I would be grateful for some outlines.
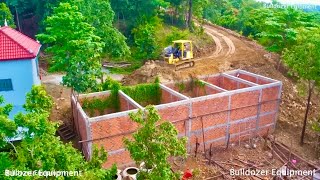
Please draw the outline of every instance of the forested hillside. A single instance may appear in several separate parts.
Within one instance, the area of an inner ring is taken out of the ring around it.
[[[43,1],[28,1],[17,0],[13,1],[6,1],[6,5],[3,3],[3,10],[6,15],[9,24],[14,25],[12,17],[5,8],[9,7],[12,13],[15,17],[15,23],[18,29],[34,38],[36,34],[43,33],[48,25],[46,18],[54,14],[53,9],[61,3],[68,3],[73,6],[77,6],[77,11],[83,15],[88,23],[95,28],[95,33],[105,43],[103,56],[107,56],[110,59],[116,60],[125,58],[130,60],[135,59],[141,60],[158,58],[163,48],[169,44],[175,39],[186,38],[196,39],[196,35],[205,36],[198,30],[192,26],[192,18],[185,19],[186,14],[197,14],[201,13],[198,3],[202,7],[203,1],[195,2],[192,5],[185,1],[166,1],[162,0],[146,1],[128,1],[124,0],[118,1],[113,0],[109,1],[98,0],[90,1],[86,0],[78,1],[59,0]],[[193,30],[194,34],[187,31],[188,27]],[[193,7],[194,11],[189,11],[190,5]]]
[[[195,85],[207,86],[196,78],[224,72],[236,69],[241,69],[275,79],[282,82],[282,96],[279,100],[279,118],[276,130],[289,135],[291,144],[303,154],[305,149],[314,153],[320,149],[314,150],[306,140],[319,138],[320,126],[319,114],[320,58],[320,15],[319,6],[313,9],[296,8],[284,5],[275,0],[270,4],[249,0],[43,0],[0,0],[0,26],[7,25],[39,41],[43,45],[38,56],[40,60],[40,73],[44,73],[42,83],[47,87],[35,86],[27,96],[27,101],[24,106],[26,114],[18,114],[13,118],[8,117],[13,106],[6,104],[0,93],[0,162],[0,176],[7,169],[79,170],[83,171],[81,179],[115,179],[116,166],[109,169],[101,168],[107,159],[106,150],[92,147],[92,161],[85,161],[81,152],[74,148],[88,139],[74,140],[74,144],[66,144],[55,136],[59,125],[53,121],[59,120],[72,125],[74,113],[71,109],[70,100],[71,94],[79,99],[81,93],[108,91],[108,98],[103,100],[97,99],[84,104],[93,111],[100,109],[103,115],[106,106],[120,106],[120,90],[138,92],[134,97],[143,98],[148,94],[157,95],[155,99],[159,98],[160,83],[173,83],[179,85],[189,78],[191,88]],[[125,140],[137,162],[152,162],[154,170],[151,177],[159,177],[162,172],[167,179],[181,179],[179,175],[182,166],[174,173],[168,160],[171,155],[186,155],[184,141],[178,142],[175,127],[168,124],[162,127],[155,124],[162,119],[154,107],[148,107],[151,116],[145,116],[140,112],[131,115],[132,120],[141,124],[142,129],[134,138],[139,144]],[[183,59],[185,51],[178,49],[187,46],[176,47],[177,56],[170,52],[170,58],[180,61],[191,61],[195,64],[191,68],[179,71],[175,69],[163,58],[164,48],[171,45],[173,41],[180,39],[191,40],[193,47],[192,57]],[[23,133],[25,137],[19,144],[11,143],[10,139],[16,136],[18,127],[31,129]],[[245,148],[248,154],[259,154],[256,148]],[[103,66],[110,62],[117,65],[128,64],[128,66],[110,67]],[[241,81],[253,87],[259,83],[257,77],[256,82]],[[111,75],[121,76],[121,82],[111,79]],[[153,151],[146,148],[139,149],[144,146],[153,146]],[[126,124],[119,123],[114,132]],[[51,75],[55,81],[45,81]],[[209,107],[199,107],[202,111],[207,111]],[[210,178],[212,171],[204,176]],[[302,133],[297,139],[297,130]],[[143,85],[130,87],[126,86],[138,84]],[[202,121],[202,132],[196,133],[204,135]],[[158,140],[163,144],[159,149]],[[265,106],[259,105],[258,111]],[[54,103],[48,94],[54,97]],[[195,144],[198,149],[198,137]],[[299,143],[306,146],[300,148]],[[77,108],[79,103],[77,98],[76,105]],[[226,147],[229,148],[229,138]],[[135,152],[138,148],[141,154]],[[178,147],[179,153],[174,151]],[[212,153],[210,144],[210,157]]]
[[[244,35],[257,40],[269,50],[275,52],[281,53],[284,48],[288,48],[295,43],[298,33],[304,29],[311,29],[319,26],[320,22],[320,12],[306,12],[301,9],[286,8],[267,8],[266,4],[260,3],[253,0],[233,1],[219,0],[215,0],[210,2],[204,10],[203,17],[219,25],[236,31]],[[274,7],[278,4],[275,0],[274,3]]]
[[[235,30],[244,35],[257,40],[269,50],[275,52],[280,52],[285,48],[293,45],[299,32],[303,27],[308,29],[318,26],[320,21],[320,13],[316,11],[308,12],[307,10],[288,8],[267,8],[267,4],[261,3],[254,0],[214,0],[210,1],[206,0],[154,0],[150,1],[128,0],[111,0],[109,1],[97,0],[90,1],[86,0],[77,1],[65,0],[36,1],[32,0],[25,1],[21,0],[6,0],[5,4],[1,4],[1,23],[5,17],[9,24],[34,38],[36,34],[43,33],[48,25],[46,19],[53,14],[53,9],[61,3],[68,3],[77,7],[77,11],[83,15],[88,23],[95,28],[95,34],[100,37],[105,44],[103,52],[103,57],[108,57],[108,60],[136,60],[157,59],[164,47],[170,44],[172,40],[187,38],[196,40],[198,35],[203,36],[200,40],[208,39],[198,27],[194,26],[193,17],[200,19],[204,18],[214,23],[230,29]],[[277,1],[273,1],[273,7],[280,5]]]

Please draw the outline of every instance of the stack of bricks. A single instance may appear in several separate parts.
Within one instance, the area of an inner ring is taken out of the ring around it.
[[[272,132],[275,127],[281,94],[282,86],[282,82],[241,70],[235,70],[228,72],[209,76],[199,77],[204,84],[204,90],[197,88],[192,89],[193,93],[180,93],[177,84],[161,84],[161,103],[155,106],[162,118],[173,123],[179,132],[179,137],[186,136],[188,140],[187,147],[189,152],[193,152],[199,142],[198,150],[203,151],[204,147],[209,148],[210,144],[214,146],[224,146],[229,142],[233,142],[246,139],[252,135],[265,135]],[[129,113],[137,111],[144,108],[120,90],[119,92],[120,112],[105,115],[96,117],[90,117],[83,111],[80,103],[76,103],[76,96],[72,97],[73,109],[76,129],[81,140],[82,148],[83,152],[87,159],[91,158],[93,146],[104,147],[108,152],[108,159],[103,167],[109,167],[115,163],[120,167],[130,166],[134,163],[131,158],[123,143],[123,138],[131,138],[133,134],[139,126],[130,119]],[[100,92],[79,96],[79,102],[84,98],[106,96],[109,92]]]

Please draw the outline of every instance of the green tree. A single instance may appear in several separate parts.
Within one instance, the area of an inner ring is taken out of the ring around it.
[[[114,11],[116,15],[118,25],[119,25],[120,19],[120,18],[125,21],[126,17],[125,18],[125,13],[128,8],[129,2],[128,0],[110,0],[110,1],[112,8]]]
[[[275,9],[261,8],[260,9],[258,5],[255,9],[251,9],[255,3],[252,5],[248,4],[241,9],[239,16],[239,20],[237,30],[244,32],[244,35],[253,35],[263,45],[270,51],[275,52],[282,53],[283,49],[291,46],[295,44],[297,35],[298,33],[298,29],[303,27],[305,28],[316,27],[317,25],[313,20],[314,16],[310,14],[292,8],[280,9]],[[244,7],[248,6],[248,8]]]
[[[61,138],[55,136],[57,125],[48,121],[48,116],[46,113],[42,114],[36,113],[29,113],[25,115],[19,113],[15,118],[16,127],[17,126],[29,129],[23,133],[23,139],[20,144],[17,145],[14,150],[9,153],[3,153],[2,156],[9,163],[1,163],[0,168],[2,174],[4,169],[14,170],[15,169],[31,171],[32,170],[53,171],[51,170],[60,171],[81,171],[83,176],[79,179],[93,178],[102,179],[111,179],[116,173],[116,169],[115,165],[112,169],[102,169],[102,163],[106,161],[107,156],[105,150],[94,150],[93,157],[89,162],[86,162],[81,154],[77,149],[73,148],[71,143],[64,144],[60,139]],[[29,177],[29,179],[40,178],[36,176],[37,177]],[[13,122],[12,120],[7,122]]]
[[[172,8],[178,9],[180,5],[181,6],[183,4],[184,0],[166,0],[166,2],[168,2]]]
[[[183,0],[167,0],[165,1],[169,3],[169,6],[173,12],[172,11],[171,18],[171,23],[174,24],[174,20],[176,20],[176,23],[180,17],[181,17],[183,13],[181,13],[182,6],[184,5],[185,1]]]
[[[24,106],[25,110],[28,112],[34,112],[39,113],[46,112],[50,112],[51,109],[53,104],[53,101],[51,97],[47,95],[47,94],[44,87],[40,85],[36,86],[33,86],[31,90],[26,96],[26,102]]]
[[[254,36],[254,38],[257,34],[262,32],[263,31],[264,31],[265,26],[265,22],[269,19],[273,17],[274,11],[270,9],[266,8],[257,8],[259,9],[254,9],[247,13],[248,17],[244,20],[243,25],[246,26],[242,28],[243,30],[243,34],[247,36]]]
[[[203,12],[204,8],[208,5],[209,1],[207,0],[188,0],[187,2],[188,6],[187,11],[186,25],[192,33],[194,31],[193,18],[194,16],[201,19],[203,18]]]
[[[95,34],[101,38],[101,41],[105,43],[103,50],[104,54],[111,58],[122,58],[130,54],[130,50],[126,43],[126,37],[120,33],[113,25],[114,18],[115,14],[111,7],[110,1],[100,0],[81,0],[78,6],[81,12],[86,18],[86,21],[90,24],[96,29]]]
[[[44,1],[32,0],[6,0],[6,2],[10,8],[14,10],[17,22],[18,28],[21,30],[20,24],[21,25],[20,20],[21,22],[25,19],[32,17],[36,17],[39,21],[33,21],[34,25],[39,24],[40,26],[39,25],[40,30],[43,30],[43,22],[44,18],[52,12],[52,7],[56,5],[61,0],[48,0]]]
[[[146,17],[150,18],[158,14],[158,13],[160,9],[159,7],[168,7],[169,3],[164,0],[152,0],[148,1],[140,0],[130,0],[129,3],[129,9],[128,13],[134,17],[130,17],[133,18],[135,18],[137,20],[141,19],[142,17]]]
[[[302,22],[301,23],[300,19],[302,15],[302,12],[290,8],[282,10],[277,10],[272,14],[275,15],[265,21],[264,26],[264,30],[260,33],[256,35],[260,38],[260,42],[267,47],[268,50],[275,52],[282,52],[283,48],[288,48],[295,43],[297,33],[296,29],[300,27],[303,27]]]
[[[237,12],[237,16],[238,20],[235,25],[235,27],[237,30],[245,35],[252,34],[252,29],[248,28],[246,23],[249,18],[251,17],[255,17],[261,15],[258,13],[255,14],[251,13],[251,12],[258,9],[265,9],[267,8],[262,8],[262,3],[260,3],[254,0],[243,0],[241,4],[239,6],[239,11]],[[262,22],[264,22],[263,20]],[[251,16],[252,15],[254,16]]]
[[[5,19],[6,20],[9,26],[13,28],[15,28],[15,25],[13,16],[10,11],[10,10],[5,3],[0,3],[0,26],[4,26],[5,21],[4,23]]]
[[[9,5],[17,8],[17,11],[19,15],[24,15],[22,14],[32,9],[37,9],[35,8],[36,6],[36,2],[38,1],[34,0],[6,0],[6,3]]]
[[[140,22],[142,18],[152,19],[153,17],[158,15],[161,11],[160,7],[165,8],[169,6],[169,3],[164,0],[147,0],[149,1],[143,0],[111,0],[111,4],[113,9],[120,19],[120,14],[125,23],[125,26],[127,30],[127,34],[129,35],[131,33],[132,29],[136,27],[141,24]]]
[[[137,27],[135,27],[132,31],[134,38],[135,45],[137,46],[137,50],[138,56],[136,56],[140,59],[148,59],[157,58],[160,54],[159,50],[159,46],[157,45],[156,36],[156,29],[160,27],[159,18],[155,17],[154,16],[153,20],[144,18]]]
[[[186,138],[178,139],[177,137],[178,133],[176,129],[173,124],[167,121],[161,122],[161,119],[156,109],[151,106],[147,106],[144,113],[141,109],[136,113],[131,113],[130,118],[135,122],[139,124],[139,128],[133,135],[133,140],[125,139],[124,142],[126,147],[129,151],[132,159],[139,163],[144,162],[147,168],[152,170],[149,172],[140,172],[138,176],[139,179],[179,179],[180,174],[176,174],[171,171],[171,167],[167,160],[171,156],[186,156]]]
[[[92,90],[96,88],[97,84],[97,78],[101,78],[101,74],[100,54],[104,45],[101,41],[101,37],[94,35],[95,28],[86,22],[86,18],[79,11],[78,7],[71,5],[68,3],[60,3],[58,7],[54,9],[54,11],[52,15],[46,19],[46,32],[42,34],[37,35],[38,38],[50,46],[45,51],[54,55],[51,70],[55,70],[66,71],[66,74],[63,78],[63,84],[69,87],[71,87],[78,92],[84,92],[91,89]]]
[[[35,13],[36,17],[38,20],[37,25],[38,23],[38,31],[36,32],[44,32],[45,30],[45,19],[53,13],[53,11],[54,7],[58,6],[59,2],[63,2],[60,0],[49,0],[43,1],[33,0],[36,1],[35,6]]]
[[[193,15],[198,18],[202,19],[203,17],[204,8],[207,6],[208,6],[209,2],[209,0],[193,0],[193,8],[192,6]]]
[[[296,38],[298,31],[296,30],[302,27],[309,28],[319,26],[319,22],[316,22],[316,14],[312,13],[308,13],[291,8],[264,8],[263,3],[252,0],[234,0],[230,1],[222,0],[211,0],[204,10],[204,17],[219,25],[235,30],[246,36],[254,37],[256,39],[270,51],[281,53],[284,48],[288,48],[295,44]],[[273,3],[277,3],[275,0]]]
[[[205,18],[215,23],[225,27],[234,29],[235,27],[235,25],[238,19],[236,14],[237,10],[233,7],[230,1],[224,0],[212,0],[214,1],[209,1],[209,3],[204,9],[204,18]]]
[[[307,105],[302,131],[300,144],[304,144],[304,138],[310,106],[310,103],[314,88],[320,81],[320,50],[319,52],[320,44],[320,28],[316,28],[311,30],[302,29],[298,37],[296,45],[291,48],[284,51],[283,56],[284,62],[291,68],[293,72],[297,74],[297,76],[304,80],[308,81],[308,94]]]

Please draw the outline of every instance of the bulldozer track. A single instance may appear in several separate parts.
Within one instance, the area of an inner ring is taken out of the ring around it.
[[[215,57],[219,54],[221,53],[222,49],[222,45],[220,39],[212,34],[207,30],[205,32],[213,39],[216,45],[216,48],[213,54],[208,57]]]
[[[229,54],[234,54],[236,49],[234,44],[231,39],[215,30],[215,27],[214,27],[210,25],[204,25],[202,26],[204,29],[206,34],[210,36],[213,40],[216,46],[215,50],[211,55],[196,59],[198,60],[206,58],[210,58],[217,57],[224,54],[226,56],[231,55]],[[195,23],[196,26],[200,26],[200,24],[196,22]],[[225,46],[227,46],[228,50],[226,51],[224,47]]]
[[[180,71],[179,75],[183,78],[187,78],[189,74],[193,74],[197,75],[208,74],[214,72],[221,72],[229,70],[238,65],[242,63],[246,64],[259,63],[259,59],[263,58],[264,49],[255,45],[255,43],[249,40],[243,39],[237,36],[225,29],[217,27],[212,24],[206,24],[202,26],[206,34],[208,34],[208,38],[212,38],[215,45],[215,49],[210,53],[204,56],[194,58],[195,64],[194,68],[188,68]],[[198,22],[194,23],[198,26],[200,26]]]
[[[236,49],[234,44],[231,39],[224,35],[213,29],[213,27],[209,26],[204,26],[204,27],[209,34],[208,35],[212,37],[216,37],[214,38],[220,37],[220,39],[222,39],[224,43],[228,46],[228,49],[226,53],[225,52],[225,56],[228,56],[234,54]],[[219,40],[220,41],[220,45],[217,45],[217,50],[218,48],[222,48],[221,45],[221,41]],[[214,41],[216,42],[215,39]]]
[[[207,25],[204,26],[205,30],[205,33],[209,35],[213,40],[216,46],[215,51],[211,54],[208,56],[199,58],[195,58],[194,61],[199,61],[210,58],[225,57],[226,57],[230,56],[234,54],[236,50],[236,48],[232,40],[231,39],[215,30],[214,31],[214,27]],[[225,44],[227,46],[227,50],[224,50],[223,44]]]

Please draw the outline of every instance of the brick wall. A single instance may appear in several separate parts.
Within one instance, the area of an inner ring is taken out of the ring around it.
[[[185,81],[178,83],[174,83],[166,84],[166,86],[177,92],[179,92],[179,85],[181,85],[181,83],[183,83],[185,88],[181,91],[184,91],[179,93],[181,93],[186,96],[191,97],[197,97],[204,96],[212,94],[220,93],[221,91],[218,90],[213,88],[206,84],[204,84],[204,87],[195,86],[191,89],[190,85],[190,81]],[[167,93],[169,92],[163,94],[164,98],[165,97],[170,94]]]
[[[71,106],[74,108],[72,108],[74,120],[74,129],[76,130],[77,134],[80,139],[85,141],[91,139],[90,133],[89,129],[90,129],[88,118],[85,113],[82,109],[80,105],[80,102],[76,102],[76,97],[72,96],[71,101]],[[81,144],[81,148],[83,153],[87,160],[88,159],[89,159],[91,152],[91,142],[84,142],[82,143]]]
[[[207,77],[202,78],[203,80],[209,83],[220,87],[221,85],[221,78],[222,80],[221,75],[217,76],[213,76]]]
[[[238,74],[238,77],[245,80],[255,83],[258,83],[258,78],[257,77],[253,77],[245,74]]]
[[[230,142],[234,142],[247,139],[251,136],[258,135],[265,135],[274,129],[278,111],[282,86],[281,82],[273,80],[242,71],[238,71],[230,74],[223,74],[202,78],[207,82],[214,85],[205,85],[205,92],[199,89],[195,89],[200,97],[189,98],[175,91],[177,90],[173,83],[162,87],[161,104],[155,106],[163,120],[167,120],[173,123],[177,129],[180,137],[184,136],[188,138],[187,148],[190,153],[194,153],[195,149],[199,152],[209,148],[211,143],[214,146],[225,146],[230,136]],[[130,112],[136,112],[138,108],[143,108],[135,103],[131,98],[124,95],[120,95],[121,112],[87,119],[83,118],[79,118],[77,123],[81,126],[79,133],[82,140],[90,138],[92,140],[88,142],[99,147],[104,147],[108,152],[108,160],[103,167],[109,167],[115,162],[119,167],[123,167],[133,163],[128,152],[124,149],[123,138],[132,138],[132,133],[138,128],[137,124],[130,120],[129,115]],[[84,146],[84,155],[89,156],[85,152],[90,150],[91,145]],[[75,114],[80,110],[74,109]],[[89,128],[90,132],[86,132]],[[86,124],[87,121],[91,122]]]
[[[120,111],[125,111],[130,110],[138,108],[136,107],[128,100],[123,96],[121,95],[119,95],[120,109]]]
[[[104,165],[104,167],[110,167],[113,163],[117,163],[118,166],[123,166],[128,162],[132,162],[128,155],[128,152],[124,150],[124,146],[123,139],[126,138],[131,138],[133,132],[137,130],[138,125],[129,118],[129,112],[135,112],[135,110],[132,111],[128,111],[124,114],[120,114],[119,116],[111,117],[104,117],[108,120],[95,120],[90,123],[93,142],[93,146],[94,145],[98,147],[103,147],[108,153],[108,161]]]
[[[160,104],[165,104],[178,101],[182,100],[181,98],[163,89],[161,89],[161,93]]]
[[[211,87],[207,85],[204,85],[204,87],[200,87],[196,86],[194,89],[195,98],[196,97],[204,96],[208,95],[220,93],[221,91],[218,90]]]
[[[190,103],[186,101],[184,103],[178,104],[174,104],[166,107],[156,106],[157,109],[159,114],[163,120],[167,120],[173,123],[177,129],[178,130],[178,134],[185,135],[186,133],[186,122],[189,118],[190,108]]]
[[[260,76],[253,76],[252,73],[250,73],[243,71],[239,70],[239,71],[232,73],[228,74],[245,80],[261,85],[268,84],[276,81],[274,81],[274,80]]]

